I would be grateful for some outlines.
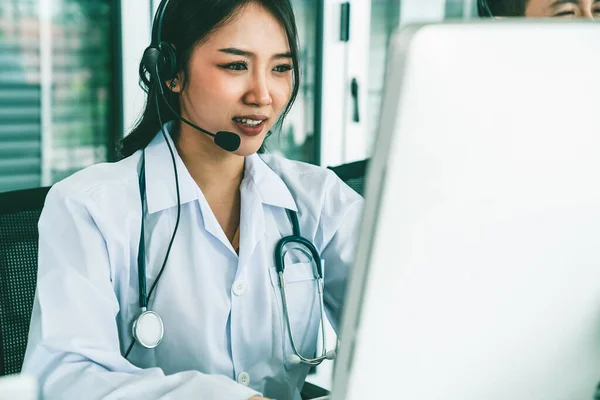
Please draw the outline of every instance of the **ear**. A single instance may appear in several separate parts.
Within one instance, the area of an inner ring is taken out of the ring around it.
[[[167,85],[170,90],[175,93],[179,93],[182,91],[183,87],[182,83],[181,74],[178,74],[176,77],[171,80],[166,82]]]

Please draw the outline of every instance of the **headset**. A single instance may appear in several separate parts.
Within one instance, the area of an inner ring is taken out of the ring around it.
[[[170,110],[178,119],[197,130],[212,137],[217,145],[227,151],[234,152],[239,148],[241,141],[240,137],[236,133],[225,131],[220,131],[215,134],[207,130],[202,128],[186,119],[174,110],[166,96],[164,90],[165,82],[170,80],[172,89],[176,84],[175,78],[178,72],[178,66],[175,46],[162,40],[162,29],[165,12],[170,0],[162,0],[157,10],[153,24],[152,35],[152,41],[149,47],[145,48],[140,66],[140,77],[147,73],[150,77],[150,82],[158,86],[158,91],[167,106]],[[157,109],[160,115],[160,111],[157,104]]]
[[[155,312],[148,309],[149,301],[164,271],[179,226],[181,211],[180,193],[177,168],[174,152],[167,137],[160,111],[159,99],[162,98],[169,109],[179,120],[214,139],[215,144],[227,151],[234,152],[239,148],[242,139],[234,132],[220,131],[214,134],[185,119],[171,105],[165,93],[164,87],[167,81],[171,81],[171,89],[176,86],[175,78],[178,72],[176,49],[172,44],[162,40],[162,29],[164,16],[169,0],[161,0],[153,22],[151,44],[145,49],[139,69],[140,77],[150,76],[149,85],[158,85],[158,90],[149,90],[148,95],[153,95],[160,125],[161,132],[170,152],[175,178],[177,201],[177,213],[175,226],[160,270],[148,294],[146,284],[144,210],[146,189],[145,182],[145,150],[142,151],[142,158],[138,184],[139,184],[142,214],[141,229],[137,260],[138,268],[139,300],[140,314],[132,324],[132,340],[123,357],[128,357],[136,342],[148,349],[157,348],[164,336],[164,325],[160,316]],[[314,244],[301,236],[297,213],[290,210],[286,210],[292,224],[293,231],[292,235],[281,238],[275,249],[275,262],[280,282],[280,288],[288,333],[294,354],[288,359],[291,364],[319,365],[325,359],[334,359],[336,354],[335,350],[327,351],[324,326],[323,283],[322,260]],[[303,247],[303,252],[310,254],[313,261],[313,273],[317,283],[321,315],[322,355],[313,358],[301,356],[294,341],[288,312],[284,273],[285,267],[283,248],[289,244],[295,244]]]

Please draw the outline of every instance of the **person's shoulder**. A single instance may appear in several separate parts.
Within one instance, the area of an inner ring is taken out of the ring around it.
[[[138,181],[138,166],[140,159],[139,155],[135,154],[117,162],[106,162],[95,164],[83,169],[56,183],[52,187],[48,195],[51,197],[89,199],[101,201],[104,199],[115,198],[120,198],[137,193]]]
[[[280,176],[291,192],[299,206],[306,203],[316,205],[320,210],[324,210],[328,212],[339,207],[343,208],[354,203],[362,203],[362,197],[346,184],[330,169],[303,162],[291,160],[285,158],[277,155],[262,155],[266,163]]]
[[[330,169],[305,162],[291,160],[275,154],[265,154],[260,156],[277,174],[281,176],[284,182],[299,186],[304,189],[315,188],[320,188],[322,189],[331,184],[338,178]]]

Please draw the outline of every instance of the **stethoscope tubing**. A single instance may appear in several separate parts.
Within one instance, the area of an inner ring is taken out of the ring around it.
[[[323,272],[321,256],[313,243],[300,235],[299,223],[297,213],[291,210],[285,209],[292,223],[293,231],[292,235],[281,238],[276,245],[274,253],[275,259],[275,265],[279,280],[279,283],[283,306],[283,310],[286,323],[287,329],[293,352],[301,362],[310,365],[319,365],[326,357],[327,351],[324,318],[323,281]],[[307,358],[301,355],[295,343],[290,320],[287,298],[285,287],[285,263],[283,250],[287,244],[297,244],[302,245],[304,249],[300,248],[298,249],[306,254],[305,248],[310,253],[312,260],[313,272],[317,285],[319,299],[320,317],[320,325],[322,340],[322,352],[321,356],[314,358]]]
[[[320,312],[320,324],[322,340],[322,351],[321,356],[314,358],[307,358],[301,355],[295,344],[293,336],[287,303],[287,298],[285,290],[285,279],[282,271],[278,274],[286,324],[293,352],[299,358],[301,362],[311,365],[317,365],[326,359],[327,348],[326,345],[325,326],[323,318],[324,314],[323,289],[323,282],[321,278],[317,278]]]

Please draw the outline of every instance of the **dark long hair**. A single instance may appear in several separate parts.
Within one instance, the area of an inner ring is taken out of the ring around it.
[[[185,89],[189,61],[193,51],[196,46],[209,38],[210,34],[236,17],[239,11],[246,5],[254,2],[260,4],[278,20],[284,29],[288,39],[293,65],[293,86],[290,99],[275,126],[280,126],[283,119],[289,112],[295,100],[299,90],[299,66],[298,35],[293,11],[290,0],[170,0],[165,11],[161,33],[163,41],[170,43],[174,46],[177,60],[177,72],[183,72],[183,85]],[[143,113],[130,133],[120,141],[119,152],[122,159],[149,145],[160,128],[159,115],[157,111],[155,96],[158,95],[160,116],[163,122],[175,120],[179,125],[179,121],[169,109],[162,96],[158,94],[159,89],[158,85],[165,82],[157,82],[150,78],[140,62],[140,85],[148,95]],[[180,113],[179,96],[169,90],[164,90],[170,105]],[[178,134],[178,129],[170,129],[171,136]]]
[[[524,17],[529,0],[478,0],[478,12],[480,17],[488,17],[490,16],[486,8],[484,3],[487,2],[487,6],[493,15],[499,17]]]

